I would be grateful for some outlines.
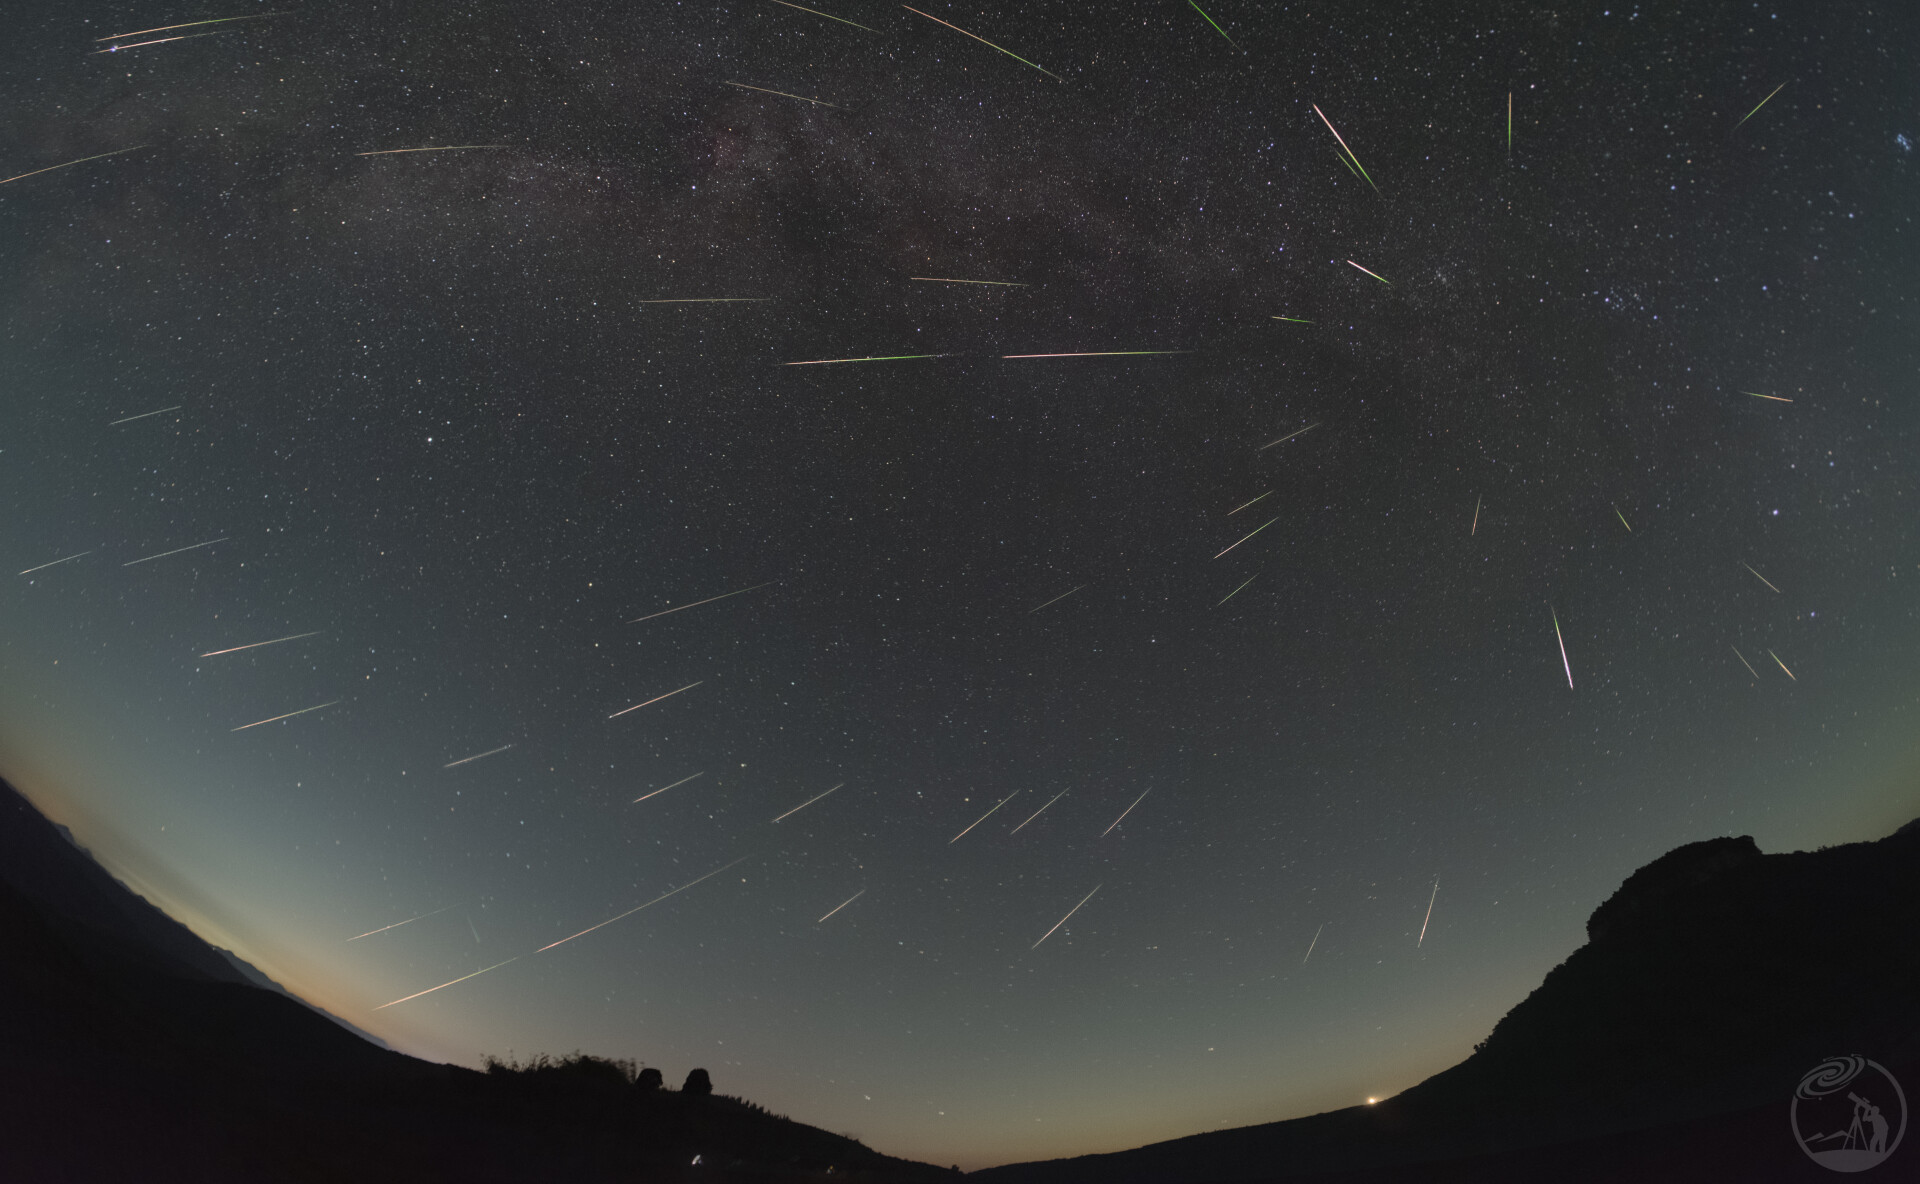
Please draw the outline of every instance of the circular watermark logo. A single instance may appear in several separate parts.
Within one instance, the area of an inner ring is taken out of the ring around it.
[[[1882,1065],[1858,1055],[1833,1057],[1806,1073],[1798,1084],[1789,1112],[1795,1136],[1802,1150],[1816,1163],[1835,1172],[1862,1172],[1877,1166],[1894,1153],[1904,1136],[1907,1120],[1906,1100],[1897,1080]]]

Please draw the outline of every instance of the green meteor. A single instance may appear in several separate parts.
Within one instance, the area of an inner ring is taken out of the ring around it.
[[[879,32],[870,27],[795,4],[790,3],[786,0],[772,0],[776,3],[805,12],[820,16],[869,31]]]
[[[1219,602],[1217,602],[1216,607],[1223,605],[1241,590],[1252,583],[1257,578],[1259,573],[1250,578],[1237,587]]]
[[[1631,528],[1624,516],[1619,510],[1616,504],[1614,507],[1616,515],[1629,532],[1631,532]]]
[[[1241,49],[1224,31],[1221,27],[1192,0],[1188,0],[1189,4],[1225,39],[1236,49]]]
[[[1063,78],[997,45],[941,19],[906,5],[902,6],[908,10],[955,30],[1047,75],[1064,82]]]
[[[176,29],[260,19],[289,14],[292,10],[282,10],[277,12],[247,15],[225,18],[216,18],[146,29],[99,38],[95,41],[111,41],[123,38]]]
[[[1509,156],[1511,156],[1512,142],[1512,113],[1513,109],[1512,98],[1512,93],[1509,91],[1507,109],[1507,145]]]
[[[1322,111],[1314,103],[1313,108],[1335,137],[1345,154],[1344,161],[1378,193],[1378,189],[1343,139]]]
[[[1349,259],[1349,264],[1357,269],[1388,286],[1393,286],[1390,281],[1353,261]]]
[[[1785,86],[1784,82],[1765,97],[1736,124],[1736,131]]]
[[[1273,319],[1296,323],[1304,323],[1311,324],[1316,322],[1311,320],[1302,318],[1283,316],[1273,316],[1269,319]]]

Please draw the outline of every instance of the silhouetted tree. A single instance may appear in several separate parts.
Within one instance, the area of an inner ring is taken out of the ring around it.
[[[647,1067],[640,1070],[635,1083],[638,1088],[644,1090],[660,1090],[663,1086],[663,1076],[659,1068]]]
[[[703,1068],[695,1068],[689,1072],[681,1092],[691,1095],[708,1096],[712,1094],[713,1088],[708,1071]]]

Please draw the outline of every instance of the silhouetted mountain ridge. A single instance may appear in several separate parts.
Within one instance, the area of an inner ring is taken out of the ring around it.
[[[1803,1179],[1822,1175],[1790,1139],[1785,1108],[1801,1075],[1828,1056],[1858,1051],[1912,1083],[1920,1079],[1920,819],[1885,839],[1808,852],[1764,855],[1750,837],[1713,839],[1682,846],[1634,872],[1591,916],[1588,939],[1503,1018],[1469,1059],[1377,1105],[1173,1140],[1124,1152],[994,1168],[972,1174],[991,1184],[1203,1184],[1247,1180],[1534,1180]]]

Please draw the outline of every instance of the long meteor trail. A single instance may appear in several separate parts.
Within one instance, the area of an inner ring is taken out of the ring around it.
[[[1756,679],[1758,678],[1757,672],[1747,661],[1737,648],[1730,646],[1744,666],[1748,669],[1750,674]]]
[[[858,899],[867,890],[863,888],[845,901],[818,919],[817,923],[822,923],[854,901]]]
[[[505,144],[471,144],[469,145],[431,146],[370,151],[355,153],[354,156],[367,156],[424,152],[479,149],[501,149],[511,147]]]
[[[1470,537],[1477,535],[1477,522],[1482,505],[1482,496],[1477,496],[1476,501],[1476,505],[1470,529]]]
[[[47,167],[0,180],[0,184],[4,184],[94,160],[146,148],[149,145],[138,145],[133,147],[125,148],[78,159]]]
[[[988,811],[949,841],[949,845],[956,842],[966,834],[983,822],[1020,791],[1016,790],[991,808]]]
[[[643,795],[633,800],[632,805],[684,784],[705,774],[701,771]]]
[[[1192,0],[1188,0],[1189,4],[1231,45],[1236,49],[1241,49],[1207,13],[1203,10]]]
[[[1009,833],[1015,833],[1036,818],[1069,791],[1063,789],[1032,815],[1015,827]]]
[[[110,422],[108,426],[114,426],[181,409],[183,405],[175,405],[170,407],[126,417],[121,419]]]
[[[1072,589],[1028,610],[1028,615],[1035,613],[1048,606],[1066,598],[1090,585],[1083,584]]]
[[[1743,561],[1741,566],[1745,567],[1753,574],[1764,584],[1777,593],[1781,593],[1779,589],[1749,565]]]
[[[23,575],[28,574],[77,559],[93,552],[89,551],[78,553],[24,570],[18,574]]]
[[[1054,933],[1098,891],[1104,884],[1097,884],[1095,889],[1090,892],[1053,927],[1029,948],[1035,949]]]
[[[232,536],[225,536],[221,538],[148,556],[125,563],[121,566],[130,566],[204,547],[230,540]]]
[[[1550,604],[1550,614],[1552,614],[1556,635],[1563,661],[1570,690],[1574,688],[1563,637],[1557,619],[1557,615]]]
[[[1213,558],[1218,559],[1259,533],[1279,519],[1275,517],[1229,546],[1216,554]]]
[[[1739,392],[1750,396],[1774,401],[1793,402],[1793,399],[1783,397],[1752,392]]]
[[[611,924],[681,892],[707,879],[726,871],[752,856],[743,856],[736,860],[630,910],[539,949],[535,953],[544,952],[579,937]]]
[[[278,716],[230,729],[231,733],[293,717],[315,711],[338,704],[341,700],[336,700]]]
[[[442,768],[451,768],[473,762],[506,751],[515,746],[511,743],[497,748],[476,754],[447,763]]]
[[[938,357],[945,355],[932,354],[934,355],[906,355],[874,356],[812,360],[782,363],[783,365],[792,366],[865,362],[888,360],[911,360]]]
[[[1335,137],[1345,154],[1345,159],[1360,176],[1378,193],[1377,185],[1372,182],[1371,178],[1351,150],[1323,112],[1314,103],[1313,108]]]
[[[1349,264],[1357,269],[1388,286],[1392,286],[1392,283],[1383,277],[1367,268],[1349,259]]]
[[[1032,284],[1014,282],[932,277],[907,277],[911,280],[923,282],[931,282],[999,286],[1013,286],[1026,287]]]
[[[935,21],[986,45],[1051,77],[1064,82],[1063,78],[997,45],[941,19],[908,6],[902,5],[909,11]]]
[[[146,29],[96,38],[96,42],[117,40],[121,38],[168,31],[176,29],[260,19],[290,14],[293,10],[282,10],[261,14],[254,14],[225,18],[215,18]]]
[[[846,783],[842,782],[773,819],[770,821],[776,823],[818,801],[843,787]]]
[[[613,713],[607,718],[612,719],[678,694],[702,684],[706,680],[700,680],[693,683]]]
[[[360,940],[365,937],[379,934],[411,923],[420,919],[424,919],[446,911],[454,906],[446,906],[446,907],[399,922],[395,923],[346,939],[349,942]]]
[[[1119,825],[1124,819],[1151,791],[1151,787],[1145,791],[1131,804],[1122,813],[1102,834],[1103,838]]]
[[[1228,516],[1238,512],[1262,500],[1273,492],[1270,490],[1226,512]]]
[[[1030,354],[1026,355],[1002,355],[1003,359],[1060,358],[1071,357],[1149,356],[1183,354],[1194,352],[1189,350],[1132,350],[1128,351],[1098,351]]]
[[[1317,944],[1317,940],[1324,928],[1324,922],[1316,929],[1316,933],[1310,944],[1309,949],[1303,959],[1303,965],[1305,965],[1310,957],[1313,950]]]
[[[773,0],[773,2],[795,9],[842,23],[848,24],[869,31],[877,32],[879,31],[846,19],[791,3],[786,0]]]
[[[1429,906],[1423,924],[1419,939],[1416,944],[1417,949],[1423,944],[1425,933],[1430,922],[1434,901],[1437,897],[1437,877],[1430,897]]]
[[[637,623],[742,594],[763,588],[777,581],[771,581],[746,588],[674,607],[627,621],[626,623]]]
[[[634,302],[640,304],[669,303],[715,303],[738,302],[765,302],[774,299],[770,297],[748,298],[708,297],[704,298],[667,298],[645,299]]]
[[[465,976],[390,1002],[377,1007],[372,1010],[379,1010],[412,1000],[462,982],[519,960],[521,956],[517,956]]]
[[[1735,131],[1755,114],[1762,107],[1784,87],[1784,81],[1765,97],[1736,124]]]
[[[1319,426],[1320,422],[1316,422],[1262,446],[1258,451],[1263,451],[1310,431]]]
[[[1773,651],[1768,650],[1769,654],[1788,676],[1790,680],[1797,681],[1797,679],[1792,673]]]
[[[214,651],[203,653],[197,656],[204,657],[215,656],[257,648],[318,635],[325,631],[312,631],[304,633]]]
[[[728,81],[726,85],[799,100],[836,109],[844,109],[839,105],[828,103],[824,101],[794,94],[736,82]]]

